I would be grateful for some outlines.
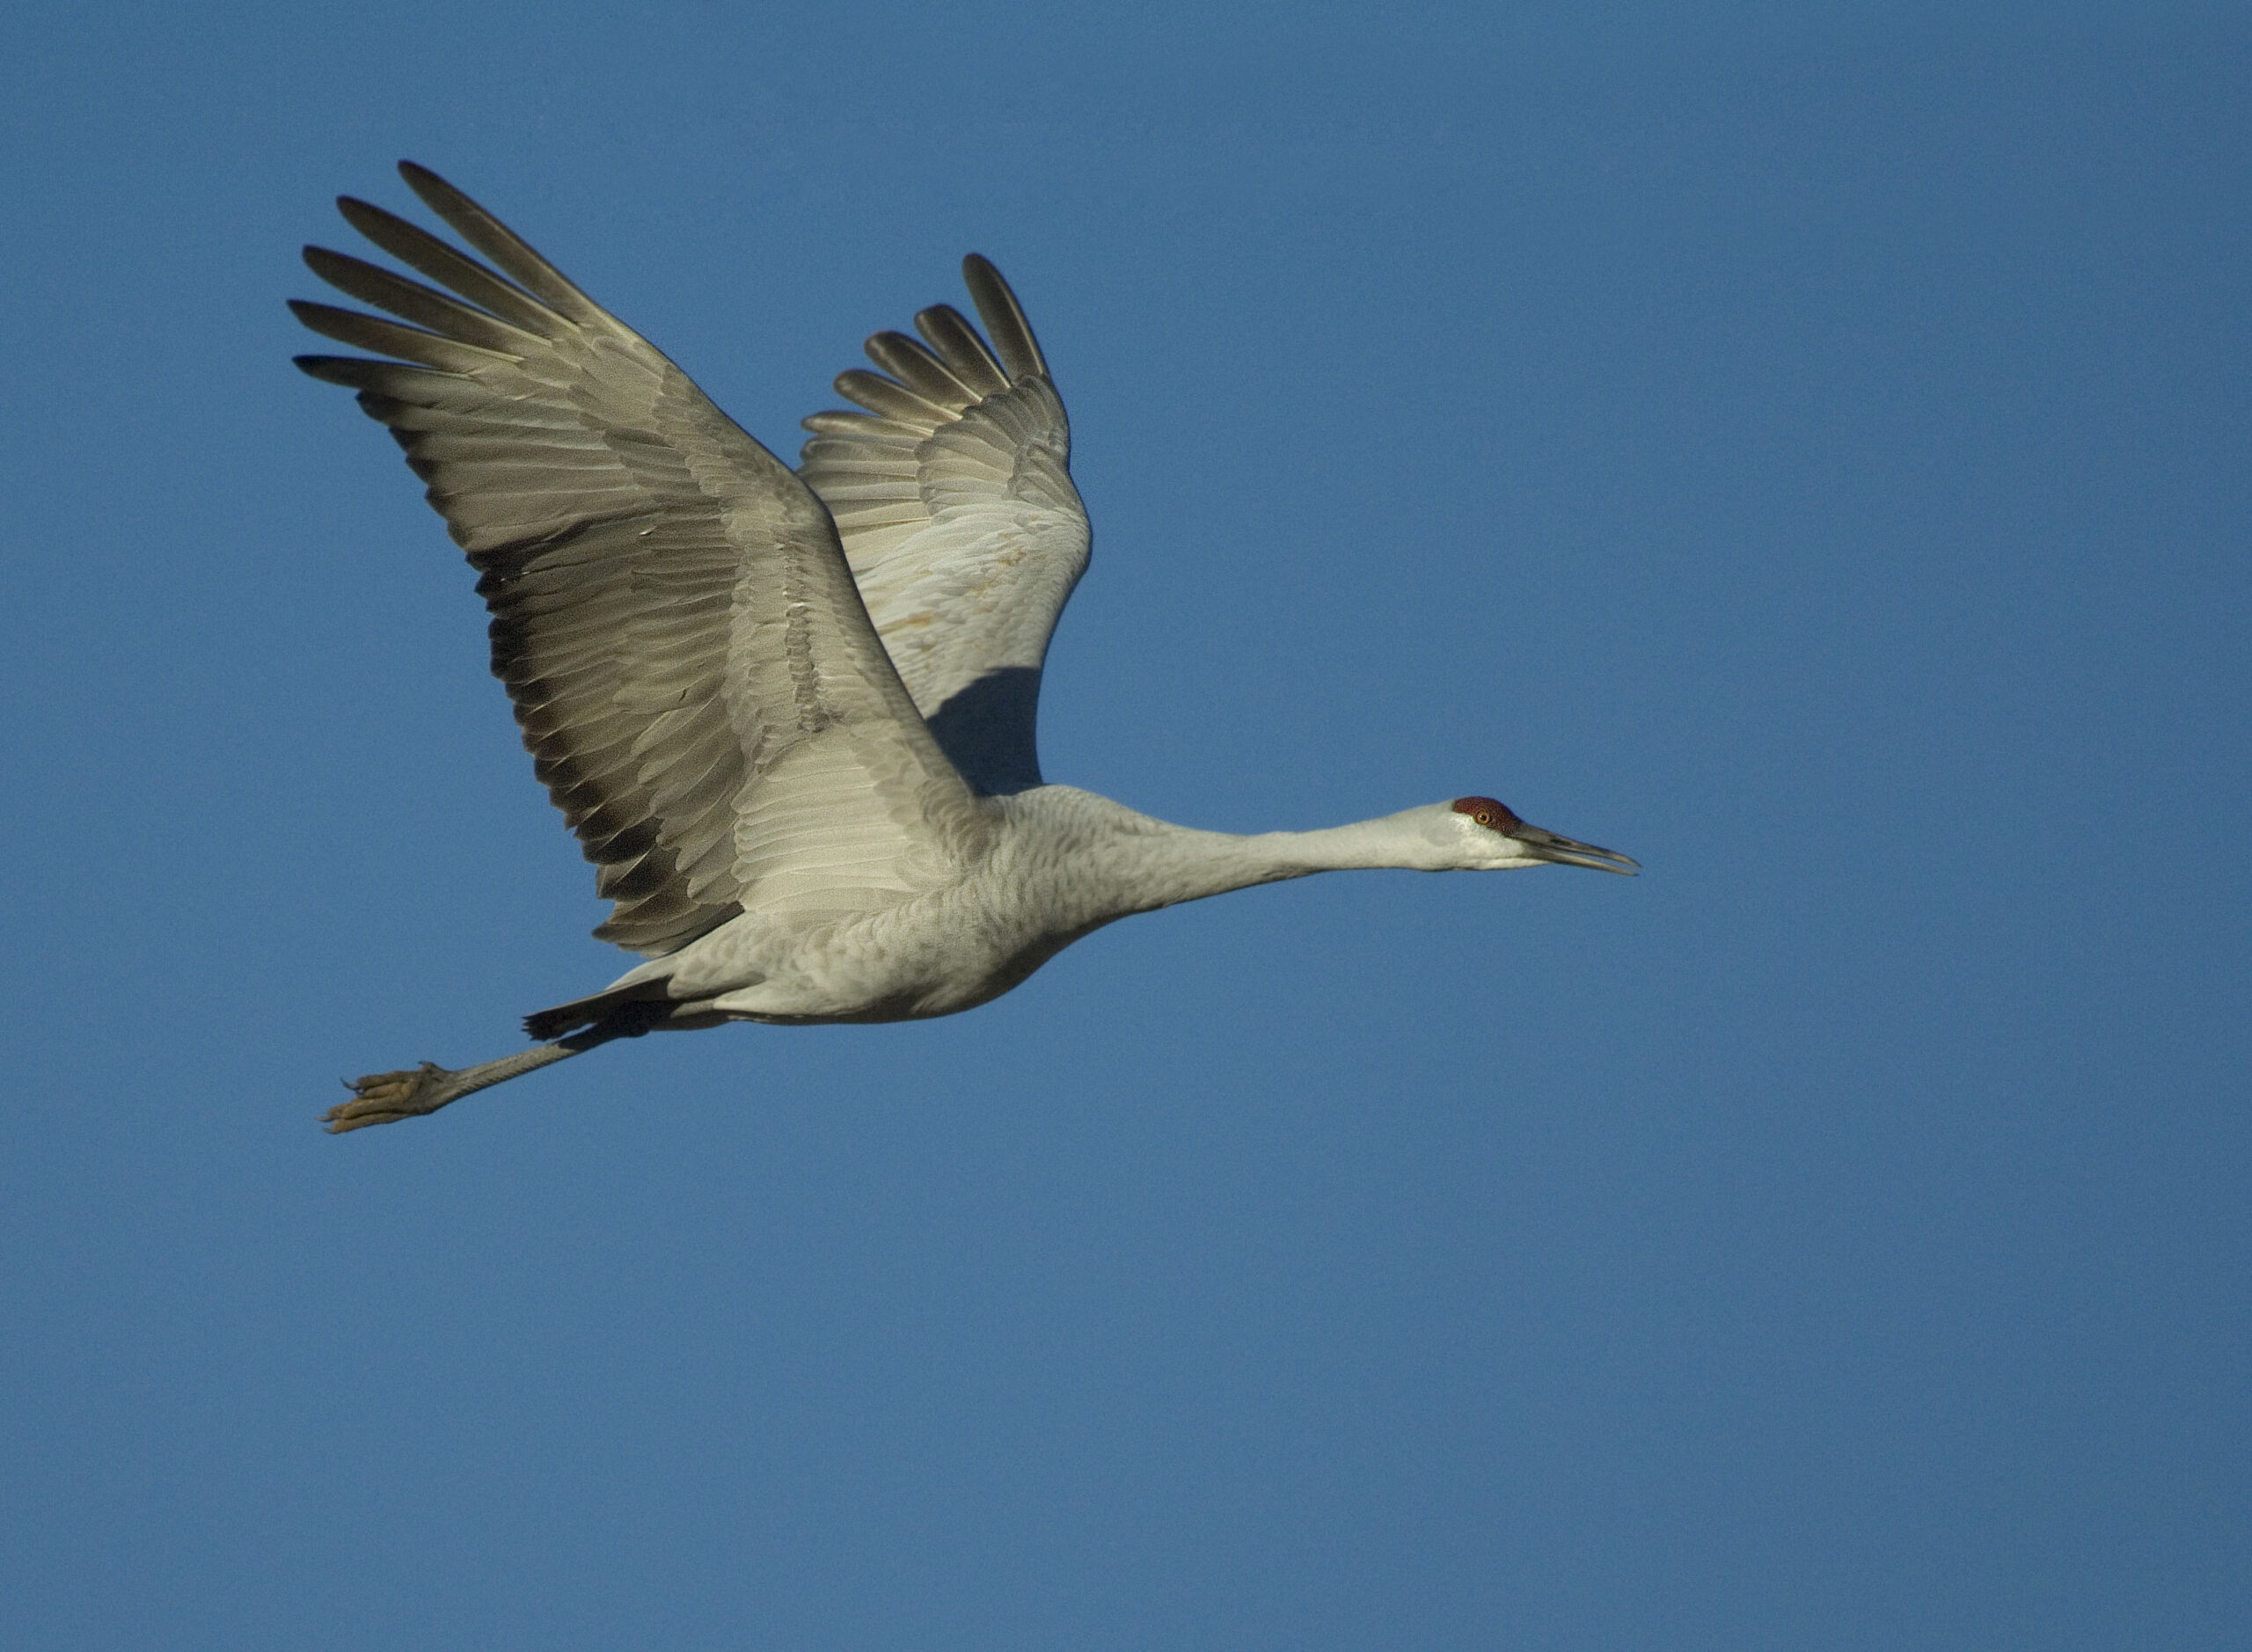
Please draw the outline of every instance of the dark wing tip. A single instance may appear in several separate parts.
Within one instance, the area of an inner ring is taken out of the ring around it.
[[[437,173],[412,161],[403,160],[397,164],[399,175],[411,189],[429,208],[451,222],[453,213],[464,208],[479,216],[486,216],[481,208]]]
[[[299,370],[318,380],[355,389],[366,389],[370,376],[369,369],[388,365],[364,358],[313,355],[296,355],[290,359]]]
[[[467,204],[475,211],[475,204],[436,172],[411,160],[402,159],[397,163],[397,172],[417,197],[442,216],[448,216],[448,208],[457,203]]]
[[[525,292],[572,321],[583,325],[615,325],[605,312],[528,244],[472,199],[428,168],[403,159],[398,164],[400,176],[422,202]]]
[[[964,256],[962,277],[996,350],[1013,378],[1047,374],[1046,363],[1025,313],[1005,280],[990,260],[975,252]]]

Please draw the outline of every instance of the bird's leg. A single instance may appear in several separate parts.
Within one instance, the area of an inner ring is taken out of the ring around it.
[[[425,1060],[414,1070],[371,1074],[347,1082],[354,1099],[330,1108],[322,1117],[333,1134],[432,1113],[470,1093],[581,1053],[557,1042],[461,1070],[448,1070]]]
[[[662,1002],[624,1005],[602,1021],[564,1038],[462,1070],[448,1070],[425,1060],[417,1069],[367,1075],[347,1082],[354,1099],[333,1107],[322,1115],[330,1133],[340,1133],[433,1113],[465,1095],[561,1061],[619,1037],[640,1036],[664,1020],[671,1006]]]

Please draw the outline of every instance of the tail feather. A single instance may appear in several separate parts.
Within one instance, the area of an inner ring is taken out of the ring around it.
[[[559,1039],[578,1029],[599,1024],[625,1005],[641,1003],[662,1003],[669,998],[663,980],[657,980],[611,990],[530,1013],[524,1018],[523,1026],[530,1037],[544,1042]]]

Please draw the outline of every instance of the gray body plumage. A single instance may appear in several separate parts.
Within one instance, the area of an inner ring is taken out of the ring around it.
[[[1169,826],[1088,793],[1042,782],[1035,708],[1049,633],[1088,560],[1088,523],[1068,473],[1069,426],[1032,330],[998,272],[972,255],[963,271],[987,337],[946,305],[866,344],[881,372],[847,371],[837,389],[861,410],[817,413],[796,473],[724,416],[669,360],[596,304],[481,208],[422,168],[401,165],[408,183],[489,265],[363,201],[340,201],[348,223],[439,288],[322,248],[305,254],[322,279],[398,320],[314,303],[292,305],[310,328],[383,357],[300,356],[304,371],[357,390],[362,409],[389,428],[480,577],[494,654],[539,777],[579,838],[613,911],[596,933],[648,959],[603,991],[527,1019],[540,1047],[473,1068],[370,1075],[329,1118],[338,1130],[410,1116],[611,1038],[728,1021],[874,1021],[955,1013],[1006,991],[1071,940],[1122,916],[1247,885],[1353,865],[1482,869],[1560,861],[1623,871],[1631,861],[1526,826],[1489,799],[1466,799],[1324,832],[1234,837]]]

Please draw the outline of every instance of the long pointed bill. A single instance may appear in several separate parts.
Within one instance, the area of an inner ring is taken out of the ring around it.
[[[1521,823],[1508,830],[1507,835],[1522,844],[1526,850],[1540,859],[1558,864],[1576,866],[1625,875],[1635,875],[1640,864],[1627,855],[1565,837],[1529,824]]]

